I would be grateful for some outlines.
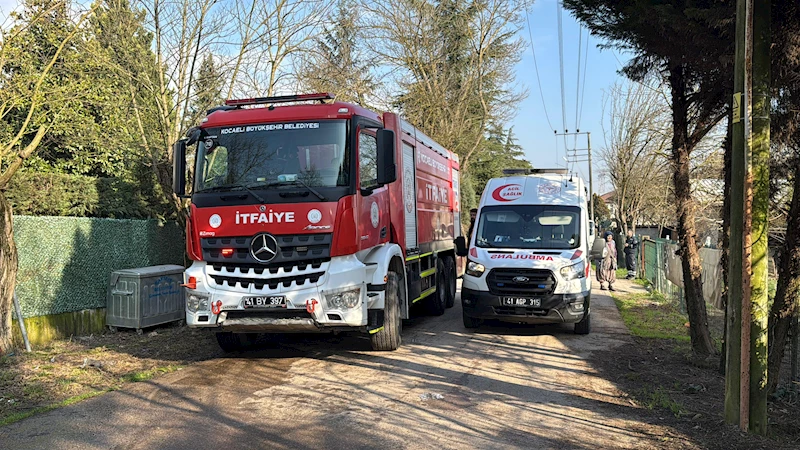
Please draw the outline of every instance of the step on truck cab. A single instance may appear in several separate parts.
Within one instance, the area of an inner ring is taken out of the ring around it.
[[[528,324],[551,323],[571,323],[578,334],[587,334],[590,329],[590,300],[591,286],[589,252],[594,241],[594,231],[589,219],[587,193],[583,180],[569,174],[566,169],[526,169],[506,172],[509,176],[489,180],[481,197],[473,233],[468,242],[468,251],[464,241],[459,241],[459,253],[469,253],[461,293],[464,326],[475,329],[485,318]]]
[[[187,326],[213,330],[221,347],[227,351],[247,346],[259,333],[358,331],[368,334],[375,350],[393,350],[400,346],[402,323],[415,303],[424,303],[432,314],[441,314],[454,303],[459,258],[454,252],[454,239],[459,236],[459,158],[393,113],[379,114],[352,104],[336,102],[326,93],[226,101],[226,105],[212,109],[202,123],[174,145],[174,192],[191,200],[186,232],[187,252],[193,262],[185,272]],[[187,147],[193,150],[191,193],[187,194]]]

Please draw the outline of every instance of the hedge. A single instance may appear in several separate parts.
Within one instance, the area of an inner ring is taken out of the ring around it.
[[[63,216],[129,219],[165,217],[171,214],[168,203],[164,197],[152,183],[139,184],[116,178],[98,178],[86,176],[54,173],[41,173],[19,172],[11,182],[5,194],[12,206],[14,214],[33,216]]]
[[[175,222],[161,222],[157,220],[124,220],[68,217],[45,217],[15,216],[13,220],[15,239],[19,255],[19,269],[17,277],[17,291],[23,313],[27,317],[62,313],[102,307],[106,305],[106,293],[110,273],[115,270],[164,264],[184,264],[184,243],[182,231]]]

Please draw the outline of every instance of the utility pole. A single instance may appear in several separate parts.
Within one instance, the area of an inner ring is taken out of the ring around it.
[[[767,299],[769,183],[769,127],[770,53],[771,33],[769,0],[737,0],[736,48],[735,59],[731,172],[731,209],[728,320],[726,347],[725,420],[730,423],[738,423],[741,429],[764,435],[767,431],[767,354],[768,350],[767,329],[768,307]]]
[[[750,169],[748,176],[752,188],[751,263],[752,274],[751,285],[750,396],[749,431],[763,436],[767,434],[768,317],[769,313],[768,292],[768,270],[769,174],[770,144],[770,90],[771,0],[755,0],[753,9],[752,100],[753,113],[752,122],[752,139]]]
[[[575,132],[570,132],[566,131],[563,133],[554,132],[555,136],[571,136],[586,135],[587,139],[587,148],[582,148],[566,149],[567,157],[566,159],[568,163],[588,162],[589,176],[589,192],[590,220],[594,223],[594,200],[592,164],[590,132],[580,132],[579,130]]]
[[[749,390],[749,385],[742,384],[743,374],[742,330],[743,282],[744,217],[745,161],[746,148],[749,140],[745,132],[745,118],[747,114],[748,94],[746,88],[746,36],[748,5],[752,0],[737,0],[736,7],[734,89],[732,104],[733,113],[732,126],[731,170],[729,263],[727,319],[725,387],[725,409],[724,414],[726,422],[739,425],[741,429],[746,430],[748,425],[748,411],[742,404],[747,402],[743,388]]]

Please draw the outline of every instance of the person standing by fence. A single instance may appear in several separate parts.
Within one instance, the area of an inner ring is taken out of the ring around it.
[[[624,248],[626,267],[627,271],[628,271],[626,279],[634,279],[636,276],[636,267],[637,255],[639,244],[638,239],[634,235],[633,231],[629,229],[627,232],[627,236],[625,241]]]
[[[604,236],[606,243],[603,253],[603,259],[598,262],[596,272],[597,279],[600,283],[600,290],[606,290],[604,282],[608,284],[608,290],[615,291],[613,284],[616,280],[617,260],[617,250],[615,241],[611,232],[606,232]]]

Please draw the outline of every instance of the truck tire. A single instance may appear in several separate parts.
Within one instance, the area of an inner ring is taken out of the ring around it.
[[[439,316],[443,315],[446,309],[447,297],[447,287],[445,266],[442,258],[437,258],[436,263],[436,272],[435,276],[436,290],[429,298],[427,305],[430,315]]]
[[[574,328],[574,333],[580,335],[586,335],[590,333],[591,329],[591,316],[587,311],[581,321],[575,323]]]
[[[447,290],[446,308],[451,308],[455,305],[456,289],[456,271],[454,259],[450,257],[446,257],[444,265],[446,274]]]
[[[386,297],[385,302],[384,323],[382,329],[370,335],[372,349],[376,351],[393,351],[400,347],[401,342],[402,322],[400,310],[401,303],[404,296],[405,290],[400,288],[398,275],[393,272],[389,272],[387,276]]]
[[[225,353],[240,351],[248,347],[254,343],[258,336],[245,333],[221,332],[215,333],[218,344]]]
[[[468,329],[473,329],[479,327],[483,323],[483,319],[474,318],[467,315],[466,312],[462,310],[462,316],[464,327]]]

